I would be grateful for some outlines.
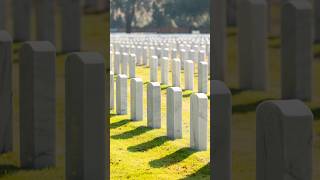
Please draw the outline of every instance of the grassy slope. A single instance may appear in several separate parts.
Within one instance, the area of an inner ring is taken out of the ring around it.
[[[44,179],[49,180],[53,180],[64,179],[64,65],[67,54],[58,53],[56,63],[56,80],[57,88],[56,86],[57,106],[57,121],[56,125],[57,131],[56,135],[57,153],[57,167],[55,168],[40,170],[27,170],[19,168],[19,131],[18,129],[19,125],[18,110],[19,112],[18,101],[18,70],[18,52],[20,45],[19,43],[14,43],[14,53],[13,78],[14,82],[13,86],[14,98],[14,152],[0,155],[0,179],[13,180],[40,180]],[[82,33],[83,41],[83,50],[88,51],[97,51],[104,54],[107,60],[107,47],[106,42],[108,42],[106,34],[107,26],[107,15],[87,15],[83,17]],[[60,50],[60,40],[57,38],[57,49]],[[57,33],[59,30],[59,17],[57,17]],[[58,32],[57,37],[61,37]]]
[[[187,135],[183,140],[170,141],[165,136],[166,131],[165,126],[166,115],[165,104],[165,89],[162,92],[162,108],[163,128],[159,130],[153,130],[146,128],[146,119],[141,122],[133,122],[129,120],[130,116],[115,116],[112,110],[113,116],[111,120],[111,171],[113,179],[120,179],[124,178],[135,179],[148,179],[152,178],[159,179],[179,179],[187,178],[194,179],[196,178],[209,179],[209,168],[208,164],[209,156],[209,152],[193,152],[188,148],[189,110],[189,98],[185,97],[183,103],[183,110],[184,134]],[[228,76],[227,83],[233,93],[233,123],[232,128],[233,132],[232,136],[233,160],[233,178],[239,180],[255,180],[255,174],[255,108],[263,100],[280,98],[280,50],[279,39],[275,38],[270,39],[269,44],[269,88],[267,92],[247,91],[242,91],[237,89],[238,85],[236,53],[237,51],[236,45],[237,41],[236,37],[236,33],[234,29],[229,29],[228,41],[229,47]],[[314,180],[320,176],[319,167],[320,155],[320,84],[318,83],[320,75],[320,62],[317,55],[313,65],[314,87],[314,100],[307,103],[315,114],[314,131],[315,129],[313,166],[314,170]],[[149,68],[138,67],[137,72],[137,76],[143,78],[144,82],[148,81]],[[319,54],[319,45],[315,45],[315,54]],[[146,110],[146,99],[144,99],[144,110]]]
[[[149,68],[143,67],[137,67],[137,77],[143,78],[144,84],[144,121],[132,122],[129,115],[117,116],[114,115],[115,111],[112,111],[113,116],[111,120],[111,173],[112,179],[122,179],[126,178],[139,179],[169,179],[167,178],[174,179],[184,178],[196,172],[197,177],[210,178],[207,163],[208,165],[210,155],[209,150],[201,152],[192,151],[189,147],[190,134],[189,130],[190,118],[190,99],[191,91],[183,91],[183,139],[177,140],[169,140],[166,136],[166,86],[162,86],[161,109],[162,128],[156,130],[145,127],[147,123],[146,116],[147,118],[146,105],[147,101],[146,94],[146,87],[149,80]],[[130,98],[130,88],[128,88],[128,101]],[[184,82],[183,72],[181,75],[181,82]],[[206,169],[202,169],[201,173],[196,171],[206,166]],[[169,80],[169,84],[171,84],[171,74],[170,72]],[[197,89],[197,82],[195,77],[195,89]],[[160,80],[160,69],[158,75]],[[128,87],[130,87],[129,81],[128,79]],[[209,106],[208,108],[208,115],[209,113]],[[209,126],[208,128],[208,135],[209,133]]]
[[[269,44],[269,88],[267,92],[242,91],[238,89],[237,62],[236,53],[237,49],[236,45],[237,41],[236,37],[236,33],[234,29],[229,29],[228,44],[229,55],[228,68],[229,72],[227,82],[233,93],[233,133],[232,137],[233,155],[233,173],[235,179],[246,180],[255,180],[255,131],[256,127],[255,120],[255,108],[262,100],[271,99],[280,99],[280,46],[279,39],[275,38],[270,39]],[[313,160],[314,176],[314,180],[318,177],[320,177],[320,172],[316,170],[320,169],[320,86],[319,82],[320,72],[320,63],[318,55],[319,51],[319,45],[315,45],[315,60],[313,66],[313,71],[314,97],[312,102],[305,103],[311,108],[315,115],[314,128],[315,133],[314,142],[314,156]]]

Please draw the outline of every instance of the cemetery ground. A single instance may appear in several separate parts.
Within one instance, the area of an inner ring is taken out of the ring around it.
[[[144,66],[137,66],[136,72],[136,76],[143,79],[144,83],[144,121],[130,121],[130,115],[115,115],[115,110],[111,111],[110,131],[111,137],[111,179],[118,179],[210,179],[210,172],[209,161],[210,155],[209,150],[200,152],[194,151],[189,148],[189,136],[190,96],[191,91],[183,91],[183,139],[172,141],[166,137],[166,86],[162,86],[161,108],[162,128],[158,130],[147,128],[146,111],[146,84],[149,79],[149,69]],[[239,90],[238,86],[237,43],[236,30],[232,28],[228,28],[228,62],[227,83],[232,92],[233,109],[232,124],[232,165],[233,179],[240,180],[255,180],[256,164],[256,115],[255,111],[258,104],[266,100],[280,98],[280,39],[273,37],[269,38],[268,46],[269,48],[269,87],[266,92]],[[313,172],[313,179],[320,177],[320,173],[318,170],[320,167],[320,85],[319,81],[320,73],[320,45],[315,45],[314,50],[313,82],[314,86],[313,91],[314,97],[312,102],[306,102],[313,112],[315,119],[314,123]],[[197,67],[195,67],[195,90],[197,90]],[[128,103],[130,98],[130,80],[128,80]],[[182,70],[181,75],[181,83],[183,88],[184,82],[184,75]],[[160,77],[160,70],[158,70],[158,77]],[[171,78],[168,83],[171,84]]]
[[[56,150],[57,156],[55,168],[44,169],[40,170],[35,170],[21,169],[19,165],[19,112],[19,96],[19,86],[18,88],[19,80],[19,62],[18,53],[21,43],[14,43],[13,53],[13,88],[14,110],[13,116],[14,126],[14,152],[0,155],[0,179],[11,180],[57,180],[64,179],[65,175],[65,170],[64,166],[65,162],[64,157],[65,137],[64,106],[65,102],[64,97],[65,92],[64,69],[67,54],[60,53],[61,46],[60,45],[60,17],[56,16],[56,44],[57,48],[56,71],[56,115]],[[106,42],[108,42],[106,33],[108,28],[107,25],[107,14],[92,14],[88,15],[82,15],[82,51],[93,51],[103,53],[106,60],[108,55]]]

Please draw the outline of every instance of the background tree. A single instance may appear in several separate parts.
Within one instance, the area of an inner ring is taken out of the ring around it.
[[[197,28],[198,28],[206,24],[209,24],[210,18],[209,12],[210,8],[210,4],[209,0],[169,0],[171,1],[167,1],[164,5],[165,13],[180,27],[189,27],[190,29]]]
[[[132,27],[149,27],[153,28],[168,27],[175,27],[187,28],[191,30],[197,28],[210,29],[209,0],[111,0],[111,7],[110,11],[111,23],[111,27],[116,28],[125,28],[127,33],[129,33],[132,31]]]
[[[111,12],[110,10],[111,16],[112,17],[117,19],[119,18],[118,16],[124,17],[123,18],[125,22],[125,28],[127,33],[131,33],[132,29],[132,26],[136,16],[136,12],[139,11],[146,11],[146,12],[150,10],[153,1],[149,0],[112,0],[110,1],[111,7]]]

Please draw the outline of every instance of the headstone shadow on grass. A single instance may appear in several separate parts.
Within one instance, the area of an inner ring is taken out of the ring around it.
[[[171,154],[167,155],[166,156],[159,159],[153,160],[149,162],[149,165],[154,168],[158,168],[167,167],[180,162],[187,158],[191,155],[198,151],[186,147],[178,150]]]
[[[230,88],[231,94],[234,95],[232,96],[237,95],[241,93],[245,91],[244,90],[235,88]]]
[[[315,121],[320,120],[320,107],[318,108],[312,109],[312,112],[314,116],[314,120],[317,120]]]
[[[165,90],[169,88],[170,86],[165,84],[161,84],[161,90]]]
[[[143,143],[128,147],[128,151],[133,152],[142,152],[147,151],[154,148],[162,145],[166,142],[170,140],[167,136],[159,136],[161,137],[157,137],[149,141],[145,142],[143,142]]]
[[[247,113],[255,111],[258,105],[263,102],[269,100],[273,100],[270,98],[265,98],[267,99],[262,99],[255,102],[250,103],[246,104],[243,104],[233,105],[232,109],[233,111],[233,113]]]
[[[184,88],[183,92],[183,96],[182,94],[183,98],[190,97],[193,93],[193,91],[191,90],[185,90]]]
[[[128,119],[126,119],[116,122],[110,124],[110,129],[115,129],[127,124],[130,122],[132,122],[132,121]]]
[[[14,165],[3,164],[1,165],[0,166],[0,178],[5,176],[10,175],[19,171],[22,170],[22,169]]]
[[[194,173],[186,177],[181,179],[182,180],[186,180],[201,179],[210,177],[211,173],[210,163],[207,164]]]
[[[152,130],[153,129],[148,127],[142,126],[140,126],[132,130],[124,132],[123,133],[111,136],[112,139],[129,139],[147,132]]]

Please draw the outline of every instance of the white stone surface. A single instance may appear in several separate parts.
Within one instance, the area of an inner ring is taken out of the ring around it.
[[[301,100],[274,100],[264,102],[258,106],[257,111],[256,128],[256,147],[257,179],[273,180],[277,179],[282,180],[291,179],[308,180],[312,180],[312,163],[313,155],[312,157],[313,141],[313,123],[314,121],[312,112]]]
[[[176,87],[180,87],[180,81],[181,67],[181,63],[180,59],[177,59],[177,58],[173,60],[172,65],[172,86]]]
[[[161,66],[161,84],[167,85],[169,84],[168,80],[169,81],[168,79],[169,69],[169,61],[168,57],[162,57]]]
[[[127,81],[128,77],[127,76],[123,74],[119,74],[116,81],[116,110],[117,114],[122,115],[127,114]]]
[[[143,82],[141,78],[132,78],[130,82],[130,89],[131,95],[130,93],[131,100],[130,98],[131,110],[131,120],[137,121],[143,119]]]
[[[147,123],[148,127],[155,128],[161,128],[161,91],[160,84],[157,82],[149,82],[147,86]]]
[[[207,94],[208,88],[208,66],[207,62],[203,61],[198,64],[199,73],[198,71],[198,91],[199,93],[203,93]]]
[[[158,57],[156,56],[152,56],[152,58],[150,60],[150,82],[157,82],[158,80]]]
[[[185,89],[188,90],[193,90],[194,88],[194,64],[192,60],[186,60],[184,61],[184,65],[185,71],[184,69],[185,85]]]
[[[117,75],[121,73],[120,70],[121,59],[121,55],[120,52],[116,51],[118,52],[115,52],[114,61],[114,74]]]
[[[201,150],[206,150],[207,148],[207,136],[208,136],[207,132],[208,118],[207,113],[208,103],[208,99],[206,95],[202,93],[195,93],[191,95],[190,106],[190,146],[192,149]]]
[[[128,75],[128,65],[129,57],[128,53],[122,53],[121,60],[121,74]]]
[[[182,138],[182,92],[181,88],[177,87],[171,87],[167,89],[167,136],[171,139],[178,139]]]
[[[110,109],[114,109],[114,74],[111,70],[110,75]]]
[[[136,64],[137,58],[135,54],[130,54],[129,65],[129,78],[135,78],[136,74]]]

